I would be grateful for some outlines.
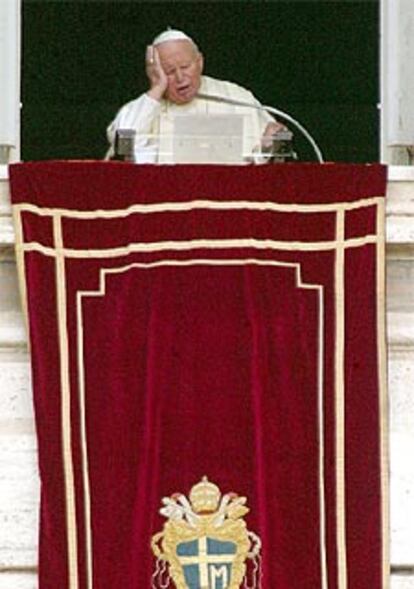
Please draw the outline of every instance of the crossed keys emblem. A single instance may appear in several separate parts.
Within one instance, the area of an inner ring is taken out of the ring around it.
[[[152,578],[152,589],[166,589],[174,586],[178,589],[239,589],[244,580],[244,587],[248,589],[260,589],[260,556],[261,540],[256,534],[248,530],[243,517],[249,510],[246,506],[246,498],[233,493],[222,494],[218,486],[204,478],[191,488],[188,499],[184,494],[177,493],[163,499],[160,513],[167,518],[162,531],[154,535],[151,543],[156,559],[156,568]],[[248,584],[247,576],[251,577],[251,585]],[[248,562],[252,563],[248,574]]]

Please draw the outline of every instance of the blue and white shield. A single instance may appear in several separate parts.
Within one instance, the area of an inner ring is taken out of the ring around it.
[[[229,585],[231,580],[232,566],[237,550],[237,545],[229,541],[222,541],[204,536],[196,540],[178,544],[176,550],[179,561],[183,569],[186,585],[190,589],[226,589]]]

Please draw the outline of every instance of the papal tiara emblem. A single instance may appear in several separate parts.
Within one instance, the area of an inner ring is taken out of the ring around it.
[[[243,518],[249,511],[246,505],[246,498],[233,493],[222,494],[218,486],[204,478],[191,488],[188,498],[179,492],[162,499],[163,506],[159,512],[168,519],[162,531],[154,535],[151,543],[156,559],[156,567],[152,579],[152,589],[166,589],[174,586],[178,589],[239,589],[242,585],[248,589],[260,589],[260,556],[261,540],[254,532],[248,530]]]

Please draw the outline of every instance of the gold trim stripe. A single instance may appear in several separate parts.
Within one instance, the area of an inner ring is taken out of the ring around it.
[[[80,441],[82,457],[82,479],[84,495],[84,510],[85,528],[86,562],[87,589],[93,589],[93,547],[91,517],[91,498],[89,468],[89,460],[87,444],[86,414],[85,399],[85,368],[83,360],[84,356],[84,349],[83,345],[84,337],[84,332],[82,319],[79,315],[79,310],[82,300],[82,292],[77,290],[76,297],[77,321],[77,353],[78,373],[80,428]]]
[[[390,552],[389,475],[390,470],[388,440],[389,440],[388,423],[387,365],[386,332],[385,293],[385,201],[378,203],[376,224],[378,237],[376,267],[377,279],[377,330],[378,364],[379,402],[380,433],[381,469],[381,509],[382,518],[381,523],[382,535],[382,577],[383,589],[387,589],[390,585]]]
[[[135,204],[123,209],[117,209],[105,210],[101,209],[84,211],[71,209],[42,207],[28,203],[24,203],[13,205],[17,209],[38,214],[42,216],[47,215],[53,216],[57,214],[63,217],[85,219],[123,217],[138,213],[143,214],[165,212],[181,212],[199,209],[222,210],[249,210],[311,213],[318,212],[336,212],[340,210],[352,210],[378,204],[384,197],[378,196],[350,202],[327,203],[313,204],[279,203],[268,201],[228,201],[206,200],[196,200],[181,202],[168,202],[148,204]]]
[[[319,471],[320,499],[320,520],[321,572],[321,583],[322,589],[328,588],[328,566],[326,540],[326,508],[325,489],[324,485],[325,481],[324,422],[324,398],[323,394],[324,372],[324,363],[322,359],[324,358],[324,290],[322,286],[319,292],[318,321],[319,327],[318,342],[319,348],[318,353],[319,357],[318,368],[318,382],[320,383],[321,391],[318,397],[318,407],[319,425],[318,429],[319,435]]]
[[[345,347],[345,294],[344,275],[345,263],[344,256],[345,250],[344,246],[345,234],[345,215],[343,210],[337,212],[336,229],[337,246],[335,260],[335,355],[335,420],[336,432],[335,436],[336,492],[337,536],[338,564],[338,589],[347,589],[347,556],[346,533],[345,472],[345,410],[344,369]]]
[[[69,585],[70,589],[78,589],[77,527],[76,516],[73,458],[72,454],[71,431],[69,365],[69,349],[67,327],[67,304],[65,270],[65,262],[62,245],[62,230],[60,217],[58,215],[53,218],[53,232],[56,251],[56,283],[57,305],[59,347],[60,371],[61,401],[62,440],[64,480],[66,501],[67,546],[68,554],[68,565]]]
[[[287,251],[331,251],[337,249],[337,241],[315,242],[296,242],[250,239],[200,239],[185,241],[168,241],[144,243],[135,243],[121,247],[97,250],[91,249],[80,249],[62,248],[62,254],[68,258],[100,258],[117,257],[136,252],[160,252],[172,250],[177,251],[190,251],[196,249],[254,248],[259,249],[271,249]],[[362,238],[353,238],[343,242],[345,248],[354,248],[369,244],[377,244],[377,236],[369,235]],[[44,246],[35,242],[30,242],[22,246],[25,251],[36,251],[54,257],[55,253],[54,248]]]

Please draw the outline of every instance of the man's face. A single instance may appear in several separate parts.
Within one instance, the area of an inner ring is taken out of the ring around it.
[[[163,42],[157,47],[162,67],[168,79],[168,84],[166,95],[169,100],[177,104],[184,104],[190,102],[196,95],[200,87],[203,67],[203,58],[190,41],[184,40]]]

